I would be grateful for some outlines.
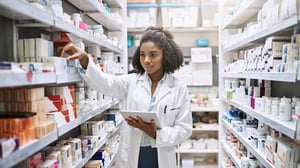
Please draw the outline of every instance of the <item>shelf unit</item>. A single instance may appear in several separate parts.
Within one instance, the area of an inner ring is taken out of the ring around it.
[[[48,12],[36,7],[24,0],[13,0],[8,3],[4,0],[0,0],[0,15],[8,24],[12,25],[12,29],[7,36],[12,35],[9,39],[13,40],[13,45],[12,52],[5,53],[1,53],[1,55],[9,55],[9,61],[15,61],[17,57],[16,41],[18,38],[18,29],[29,28],[33,30],[40,29],[50,33],[59,32],[65,32],[73,36],[82,40],[86,46],[100,46],[101,51],[108,51],[123,55],[122,56],[122,62],[127,62],[127,52],[126,47],[122,48],[113,44],[106,39],[93,36],[93,35],[59,19],[52,13]],[[0,167],[12,167],[40,151],[49,145],[55,142],[75,128],[79,126],[83,123],[96,116],[101,115],[109,109],[120,103],[118,100],[112,99],[111,101],[104,105],[88,112],[87,112],[80,117],[60,127],[55,131],[44,137],[33,141],[23,146],[19,149],[8,156],[0,159]],[[31,77],[26,74],[1,73],[0,77],[2,80],[0,88],[15,87],[23,87],[45,86],[49,85],[53,86],[81,82],[82,79],[79,73],[69,74],[43,73],[36,73],[34,72]],[[122,46],[126,46],[126,38],[127,34],[126,27],[126,23],[117,24],[109,13],[105,11],[103,7],[97,5],[97,0],[63,0],[63,3],[68,3],[68,5],[75,6],[77,10],[91,18],[96,24],[101,24],[107,32],[119,33]],[[126,2],[121,0],[105,0],[110,8],[118,8],[122,10],[121,14],[124,21],[125,20],[126,8]],[[84,165],[98,149],[95,149],[89,156],[83,159],[73,167],[83,167]],[[108,138],[117,132],[118,128],[99,143],[99,148],[105,144]],[[0,61],[8,61],[6,56],[0,56]],[[108,167],[112,165],[114,160],[112,160]]]
[[[91,118],[102,113],[106,110],[110,108],[119,103],[117,100],[115,100],[105,105],[87,113],[80,118],[79,118],[60,127],[55,131],[48,135],[40,139],[31,142],[22,147],[21,148],[10,155],[4,158],[0,159],[0,167],[11,167],[41,150],[50,144],[56,141],[63,135],[86,121]]]
[[[252,79],[269,80],[281,89],[287,89],[284,84],[288,83],[297,87],[297,83],[300,75],[296,73],[245,73],[223,72],[229,57],[239,52],[239,50],[247,49],[252,46],[263,43],[267,37],[278,35],[286,35],[291,36],[293,32],[293,28],[299,24],[298,14],[290,17],[271,26],[265,29],[258,29],[250,34],[237,38],[233,41],[226,41],[226,39],[222,39],[222,31],[229,28],[244,28],[246,24],[254,19],[266,1],[252,0],[244,1],[244,2],[238,10],[227,20],[223,24],[219,29],[220,35],[219,45],[220,61],[219,72],[220,76],[219,81],[220,105],[220,110],[219,121],[221,121],[219,137],[224,137],[224,130],[226,129],[230,130],[247,149],[251,153],[252,153],[263,166],[270,168],[275,167],[270,162],[266,160],[264,155],[255,148],[251,144],[242,134],[238,132],[228,123],[222,119],[222,113],[226,113],[230,106],[234,107],[254,117],[265,124],[295,141],[300,140],[296,128],[297,121],[280,121],[266,114],[257,111],[237,100],[228,100],[225,96],[225,80],[230,79]],[[241,168],[241,161],[236,156],[225,141],[220,140],[220,144],[222,151],[220,151],[219,163],[222,163],[226,153],[231,159],[237,167]],[[227,7],[233,7],[236,3],[231,0],[225,0],[219,5],[219,10],[225,12]],[[279,91],[272,89],[271,95],[275,94]],[[220,164],[220,167],[224,166],[224,164]],[[300,96],[295,94],[291,96]],[[286,95],[279,95],[282,97]]]
[[[195,161],[199,160],[198,156],[206,158],[204,157],[206,156],[215,157],[216,155],[216,162],[218,159],[219,149],[180,149],[180,144],[179,146],[176,152],[177,152],[177,155],[178,165],[182,165],[180,163],[181,159],[185,158],[185,157],[189,158],[193,158]],[[219,123],[217,123],[216,126],[203,126],[200,128],[193,128],[193,133],[192,137],[197,135],[198,134],[207,134],[207,132],[210,136],[214,136],[219,134]],[[219,108],[217,107],[208,107],[210,106],[205,107],[201,107],[197,105],[192,104],[191,106],[191,110],[193,113],[193,115],[201,114],[200,115],[208,112],[209,113],[216,114],[214,115],[218,116]],[[199,165],[195,163],[194,167],[198,167]],[[213,166],[217,167],[217,164]],[[216,137],[217,139],[219,138],[217,137]]]

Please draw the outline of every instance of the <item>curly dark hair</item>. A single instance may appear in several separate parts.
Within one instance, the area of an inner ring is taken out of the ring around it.
[[[140,47],[143,43],[151,41],[151,42],[155,43],[155,45],[161,49],[162,49],[163,55],[163,62],[164,72],[168,73],[172,73],[176,70],[183,66],[184,58],[182,52],[176,43],[174,42],[172,34],[168,31],[160,27],[148,27],[145,31],[140,41],[140,45],[137,48],[133,56],[132,63],[133,66],[136,72],[142,75],[145,71],[140,62]]]

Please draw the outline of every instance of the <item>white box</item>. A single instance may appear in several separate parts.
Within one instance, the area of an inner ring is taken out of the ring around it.
[[[35,41],[35,57],[48,57],[49,53],[47,52],[49,51],[48,40],[47,40],[40,38],[36,38]]]
[[[194,166],[194,159],[182,159],[181,163],[182,161],[182,168],[193,168]]]
[[[17,54],[19,59],[22,58],[24,58],[24,39],[18,39],[17,46]]]
[[[204,48],[191,48],[191,62],[194,63],[211,63],[212,61],[212,48],[206,47]]]

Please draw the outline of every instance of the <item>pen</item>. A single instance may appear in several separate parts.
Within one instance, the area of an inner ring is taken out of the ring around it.
[[[165,105],[164,112],[165,115],[166,113],[167,105]]]

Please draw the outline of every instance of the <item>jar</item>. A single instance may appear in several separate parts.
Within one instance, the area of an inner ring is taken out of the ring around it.
[[[80,13],[73,13],[71,17],[72,20],[75,21],[82,21],[82,19]]]
[[[272,104],[271,106],[272,99],[271,98],[267,98],[265,102],[265,109],[264,110],[266,114],[271,114],[271,108]]]
[[[277,117],[279,112],[279,100],[276,98],[272,100],[271,112],[272,116]]]
[[[91,25],[91,29],[96,33],[99,35],[103,35],[104,33],[104,31],[102,25]]]
[[[279,107],[279,120],[283,121],[287,121],[291,120],[292,115],[291,108],[291,99],[289,98],[284,97],[282,98],[281,99]]]
[[[297,101],[295,107],[295,115],[300,115],[300,101]]]
[[[241,168],[248,168],[249,166],[249,159],[247,157],[243,156],[242,158],[241,156]]]

